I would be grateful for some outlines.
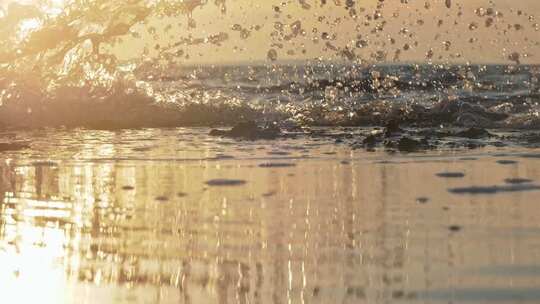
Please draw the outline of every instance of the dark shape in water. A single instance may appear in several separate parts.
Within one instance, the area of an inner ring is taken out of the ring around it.
[[[135,188],[135,187],[128,185],[124,186],[123,185],[122,190],[130,191],[128,190],[134,190]]]
[[[497,163],[503,165],[507,165],[516,164],[519,162],[512,160],[498,160]]]
[[[431,148],[426,138],[420,141],[407,137],[401,137],[398,142],[390,141],[386,142],[385,145],[388,148],[397,148],[399,151],[404,152],[414,152]]]
[[[412,152],[428,148],[429,145],[428,145],[427,141],[421,141],[407,137],[403,137],[399,140],[398,145],[398,150],[404,152]]]
[[[505,178],[505,183],[510,184],[522,184],[531,183],[534,181],[530,179],[520,178],[507,178],[506,180]]]
[[[436,176],[443,178],[461,178],[465,177],[465,174],[461,172],[440,172],[442,173],[437,173]]]
[[[278,155],[283,156],[292,154],[290,152],[282,151],[271,151],[266,154],[273,155]]]
[[[340,164],[344,165],[348,165],[351,163],[348,161],[344,160],[340,162]]]
[[[523,158],[538,159],[536,158],[540,159],[540,154],[522,154],[521,157]]]
[[[268,139],[274,139],[278,137],[281,133],[278,127],[273,126],[262,128],[258,127],[254,121],[247,122],[243,122],[236,125],[230,130],[222,130],[214,129],[210,131],[209,136],[216,136],[236,138],[251,140]]]
[[[400,290],[396,290],[392,292],[392,298],[395,299],[400,299],[404,297],[405,295],[404,291]]]
[[[457,225],[452,225],[448,227],[449,230],[453,232],[457,232],[462,230],[462,227]]]
[[[246,181],[244,180],[232,179],[213,179],[205,182],[206,185],[211,186],[238,186],[246,184]]]
[[[183,192],[178,192],[177,195],[177,197],[184,197],[188,196],[188,194]]]
[[[278,168],[293,167],[297,165],[293,163],[263,163],[258,165],[260,166],[258,167],[265,168]]]
[[[493,126],[495,121],[499,121],[508,118],[508,115],[504,113],[498,113],[490,111],[478,104],[477,105],[478,100],[472,100],[472,102],[467,102],[462,100],[454,101],[449,100],[447,101],[443,101],[438,104],[429,111],[424,119],[425,120],[431,121],[431,124],[435,124],[445,122],[455,125],[476,126],[474,132],[468,133],[470,134],[465,133],[462,135],[475,135],[479,130],[478,126]]]
[[[416,203],[425,204],[429,202],[429,198],[425,197],[419,197],[415,200],[418,202]]]
[[[131,149],[136,152],[146,152],[151,150],[153,148],[149,147],[138,147]]]
[[[0,143],[0,152],[9,151],[13,151],[22,150],[30,147],[30,145],[26,142],[14,142],[12,143]]]
[[[389,137],[398,133],[398,134],[403,132],[403,131],[400,127],[399,122],[396,120],[391,120],[386,123],[384,133],[386,137]]]
[[[161,202],[167,201],[169,200],[167,196],[159,196],[154,199],[157,201],[163,201]]]
[[[363,140],[363,145],[367,147],[374,147],[376,144],[378,140],[378,136],[373,134],[372,134],[368,136]]]
[[[230,159],[234,159],[235,157],[230,155],[220,154],[216,154],[215,159],[220,160]]]
[[[273,196],[278,192],[274,191],[268,191],[270,192],[263,193],[262,196],[265,197],[269,197]]]
[[[487,195],[491,195],[500,193],[513,192],[536,191],[540,190],[540,186],[536,185],[528,184],[514,184],[516,185],[490,186],[477,186],[456,188],[452,188],[447,190],[451,193],[463,195],[467,194],[470,195],[480,195],[484,194]]]
[[[477,139],[493,137],[495,136],[486,130],[482,128],[473,127],[455,134],[453,135],[457,137],[462,137],[472,139]]]

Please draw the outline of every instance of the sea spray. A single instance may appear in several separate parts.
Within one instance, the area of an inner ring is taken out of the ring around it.
[[[428,3],[414,14],[415,24],[398,16],[397,9],[412,9],[409,5],[364,4],[353,1],[314,4],[309,1],[264,3],[250,9],[254,13],[262,12],[272,18],[262,22],[243,24],[236,20],[227,28],[201,30],[203,12],[226,16],[235,12],[228,7],[235,4],[222,0],[148,1],[137,0],[103,1],[77,1],[5,2],[0,13],[0,124],[6,127],[67,126],[83,126],[95,128],[156,127],[168,126],[228,124],[243,120],[311,125],[371,125],[394,119],[417,126],[437,126],[443,124],[490,127],[538,127],[538,66],[523,64],[528,54],[517,48],[501,55],[508,62],[521,65],[494,65],[459,63],[463,55],[457,48],[458,42],[440,36],[431,41],[419,41],[416,32],[427,29],[432,21],[442,30],[451,18],[466,19],[461,5],[447,2],[445,11],[457,17],[441,16],[432,20],[427,17],[441,4]],[[496,36],[507,35],[502,28],[508,25],[518,33],[526,28],[536,30],[535,16],[520,13],[517,19],[527,22],[519,25],[492,6],[474,10],[475,21],[464,24],[473,37],[470,43],[480,43],[479,24],[484,21],[484,30]],[[231,49],[245,57],[253,43],[238,48],[237,43],[255,38],[270,45],[261,54],[262,61],[227,65],[190,65],[198,46],[225,53]],[[409,63],[404,57],[423,45],[429,46],[423,63]],[[136,44],[143,50],[139,56],[124,59],[120,50],[127,50]],[[322,56],[309,57],[310,50],[321,47]],[[529,49],[539,43],[533,39],[525,39]],[[433,41],[443,41],[440,47],[431,46]],[[330,6],[339,9],[331,14],[327,11]],[[300,9],[309,13],[304,16],[295,12]],[[401,26],[397,33],[390,29]]]

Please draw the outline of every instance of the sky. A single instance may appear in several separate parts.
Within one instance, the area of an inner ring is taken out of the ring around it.
[[[465,62],[482,63],[519,61],[523,63],[540,63],[540,0],[385,0],[327,0],[325,5],[320,4],[325,0],[211,0],[205,5],[194,9],[190,14],[164,18],[152,17],[145,23],[132,28],[133,37],[125,37],[111,49],[124,59],[139,58],[143,56],[156,57],[158,53],[174,55],[177,62],[189,64],[194,63],[228,63],[276,60],[329,59],[351,60],[358,62],[391,61],[412,62]],[[194,45],[185,45],[167,49],[170,45],[193,38],[224,37],[228,38],[218,43],[205,43]],[[0,0],[3,5],[14,0]],[[202,0],[182,0],[186,2],[196,2]],[[45,0],[23,0],[36,2]],[[58,4],[63,0],[52,0]]]

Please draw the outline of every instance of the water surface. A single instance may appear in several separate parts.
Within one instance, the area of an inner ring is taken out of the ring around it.
[[[76,131],[48,130],[15,133],[18,139],[30,141],[30,149],[0,153],[0,273],[1,299],[14,303],[407,303],[533,303],[540,301],[540,232],[538,206],[540,191],[502,191],[494,193],[452,193],[454,188],[533,186],[540,185],[540,158],[524,157],[521,148],[485,148],[468,151],[441,150],[411,154],[389,154],[383,151],[367,152],[322,139],[302,137],[272,141],[241,142],[207,136],[209,129],[143,129],[113,132],[80,130]],[[462,178],[440,178],[440,172],[461,172]],[[510,179],[531,180],[518,185],[505,183]],[[517,161],[512,165],[498,165],[500,159]],[[538,153],[536,149],[527,149],[528,156]]]

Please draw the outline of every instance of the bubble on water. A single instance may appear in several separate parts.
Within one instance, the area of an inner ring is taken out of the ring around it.
[[[276,50],[274,49],[270,49],[267,54],[267,58],[271,61],[276,61],[278,58],[278,54]]]
[[[520,60],[521,56],[518,52],[514,52],[508,55],[508,60],[509,60],[516,63],[516,64],[520,64]]]
[[[452,6],[452,1],[450,0],[445,0],[445,4],[447,8],[451,8]]]

